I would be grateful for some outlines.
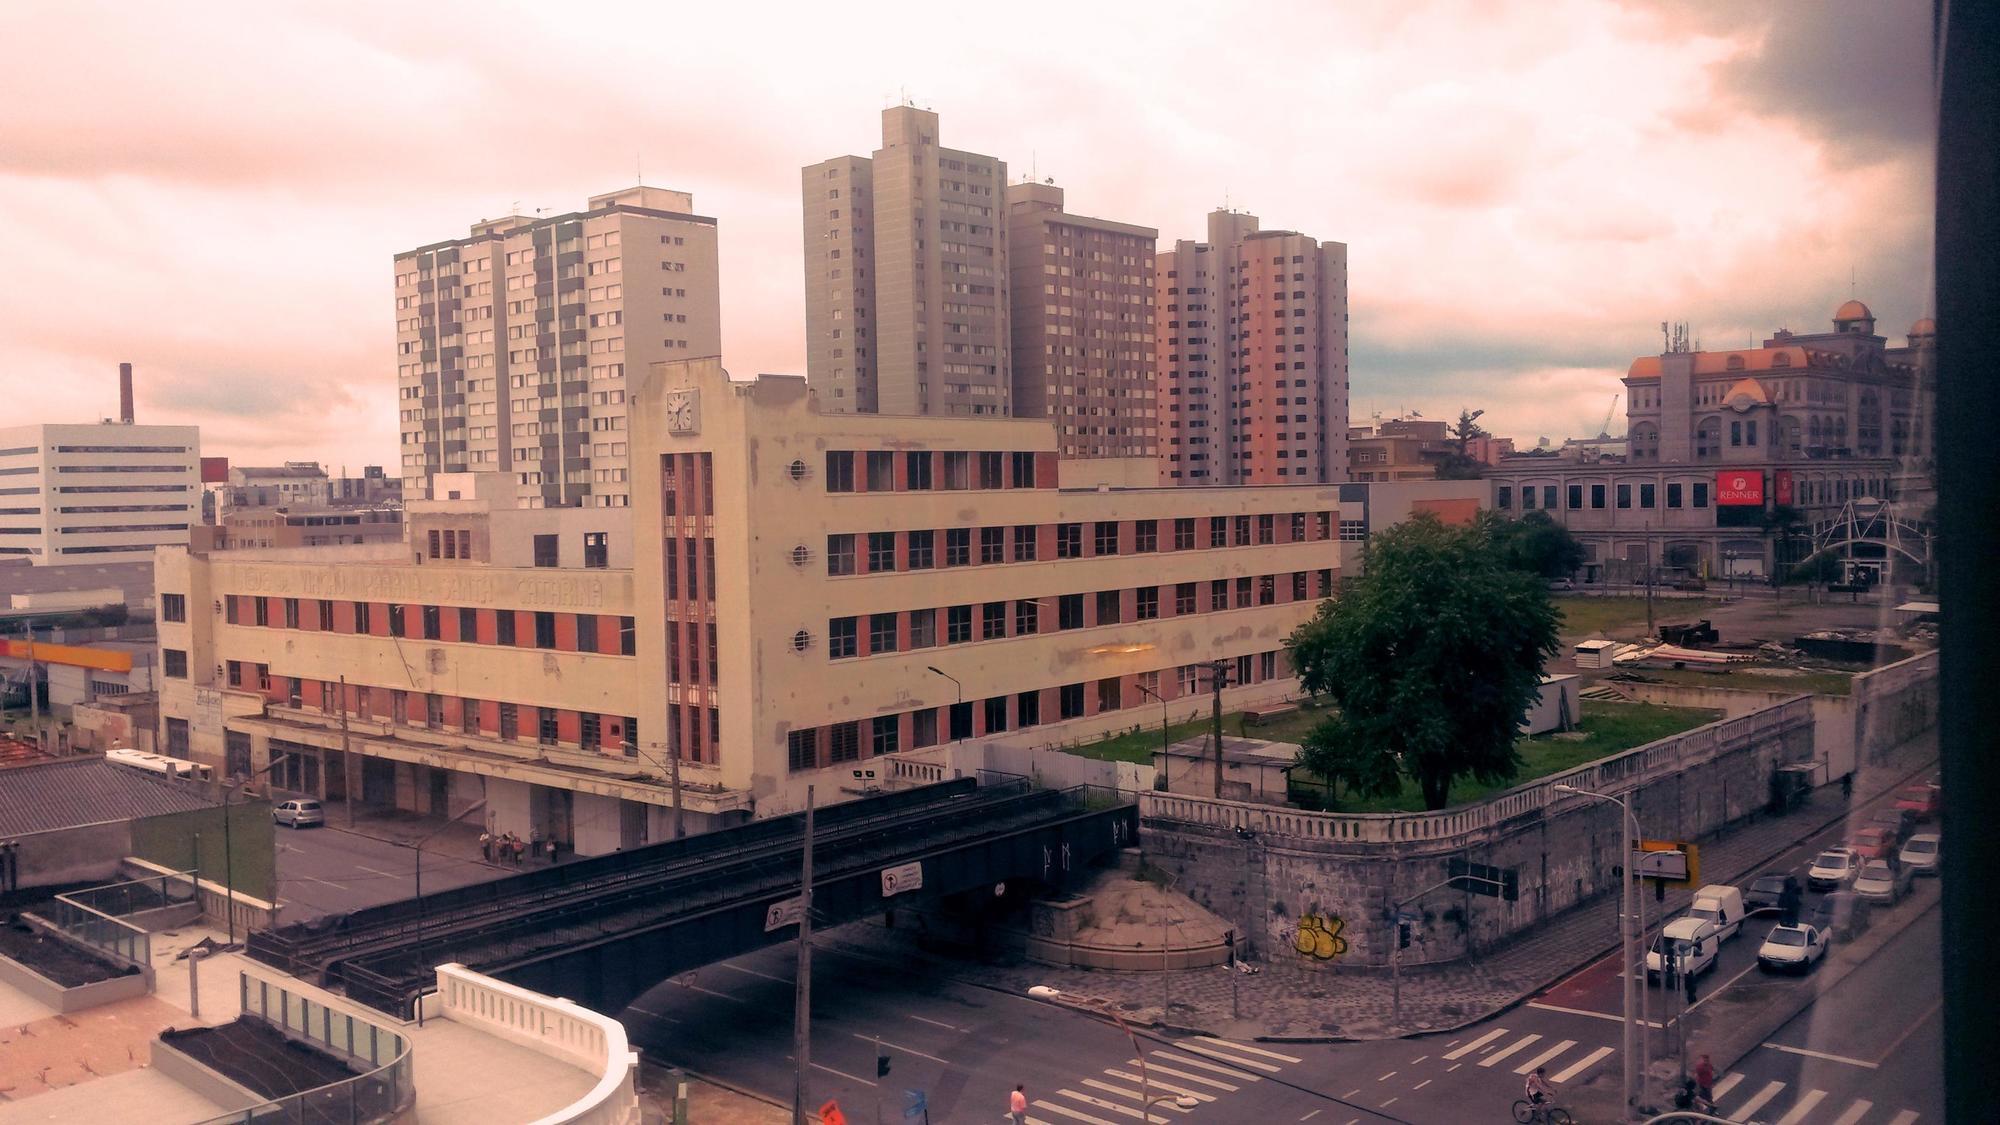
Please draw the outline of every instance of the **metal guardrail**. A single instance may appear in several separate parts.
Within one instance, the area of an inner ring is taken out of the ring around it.
[[[147,931],[102,911],[60,895],[35,913],[65,934],[117,960],[143,970],[151,969],[150,935]]]
[[[191,884],[195,872],[174,873],[80,889],[62,894],[57,898],[115,917],[194,902],[195,894]]]
[[[410,1041],[404,1036],[291,991],[274,982],[245,973],[240,976],[242,1015],[260,1020],[287,1034],[337,1056],[353,1067],[367,1068],[352,1077],[207,1119],[196,1125],[293,1123],[308,1125],[388,1120],[408,1110],[415,1102],[414,1065]]]

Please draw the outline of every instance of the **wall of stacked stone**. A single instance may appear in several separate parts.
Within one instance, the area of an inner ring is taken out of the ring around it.
[[[1885,752],[1913,737],[1935,727],[1938,714],[1938,688],[1939,652],[1931,651],[1855,676],[1851,690],[1855,713],[1855,743],[1867,762],[1877,762]]]
[[[1475,805],[1438,813],[1384,814],[1317,813],[1153,792],[1141,793],[1141,843],[1147,863],[1176,876],[1175,887],[1237,925],[1257,957],[1294,959],[1332,969],[1381,969],[1390,963],[1392,905],[1447,880],[1453,860],[1511,870],[1519,886],[1516,902],[1450,888],[1431,891],[1403,910],[1418,917],[1413,943],[1401,956],[1405,967],[1469,957],[1551,917],[1617,889],[1623,857],[1621,818],[1616,806],[1554,792],[1558,783],[1629,799],[1645,838],[1694,842],[1762,811],[1770,796],[1770,778],[1779,766],[1814,759],[1811,697],[1799,696],[1517,787]]]

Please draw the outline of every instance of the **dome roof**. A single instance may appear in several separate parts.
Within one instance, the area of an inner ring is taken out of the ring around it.
[[[1874,319],[1872,313],[1866,305],[1858,300],[1850,299],[1839,307],[1836,311],[1833,318],[1836,322],[1853,320]]]
[[[1936,334],[1936,326],[1933,318],[1925,317],[1919,319],[1909,328],[1908,336],[1930,336]]]

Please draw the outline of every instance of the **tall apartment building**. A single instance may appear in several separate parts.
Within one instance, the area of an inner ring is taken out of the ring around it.
[[[1010,275],[1009,298],[1012,333],[1012,402],[1015,416],[1048,418],[1056,425],[1058,452],[1065,457],[1156,457],[1158,453],[1154,335],[1154,276],[1157,229],[1065,213],[1063,190],[1051,183],[1016,183],[1006,188]]]
[[[626,376],[660,360],[721,353],[716,220],[695,214],[689,193],[642,186],[590,198],[585,211],[542,217],[512,216],[476,223],[468,236],[398,253],[394,260],[403,495],[412,499],[428,498],[430,478],[441,472],[498,471],[515,473],[531,506],[629,506]]]
[[[905,105],[883,111],[883,144],[871,157],[839,156],[801,170],[809,374],[828,410],[861,413],[1006,416],[1012,412],[1004,161],[939,145],[938,114]]]
[[[1172,250],[1160,252],[1154,275],[1157,314],[1165,322],[1156,330],[1163,481],[1173,484],[1260,484],[1335,483],[1347,478],[1348,339],[1346,246],[1289,231],[1262,231],[1254,215],[1220,209],[1209,214],[1207,242],[1177,241]]]
[[[188,544],[191,525],[200,524],[199,433],[197,427],[145,425],[107,421],[80,425],[38,424],[0,428],[0,559],[24,557],[36,565],[130,562],[150,555],[157,545]]]

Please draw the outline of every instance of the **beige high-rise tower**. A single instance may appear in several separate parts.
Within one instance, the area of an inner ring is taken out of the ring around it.
[[[474,224],[469,236],[415,248],[394,257],[403,496],[431,500],[430,479],[438,473],[505,471],[516,475],[531,506],[629,507],[627,379],[661,360],[721,354],[716,220],[695,214],[689,193],[642,186],[592,197],[585,211],[538,218],[516,215]]]
[[[1156,229],[1065,213],[1063,190],[1052,183],[1015,183],[1007,187],[1014,415],[1045,418],[1055,421],[1059,453],[1066,457],[1155,457],[1158,451],[1154,333]]]
[[[1012,413],[1004,162],[993,157],[941,147],[936,113],[903,104],[883,111],[883,144],[870,158],[843,156],[805,167],[802,176],[809,379],[817,387],[824,410],[891,414],[1004,415]]]

